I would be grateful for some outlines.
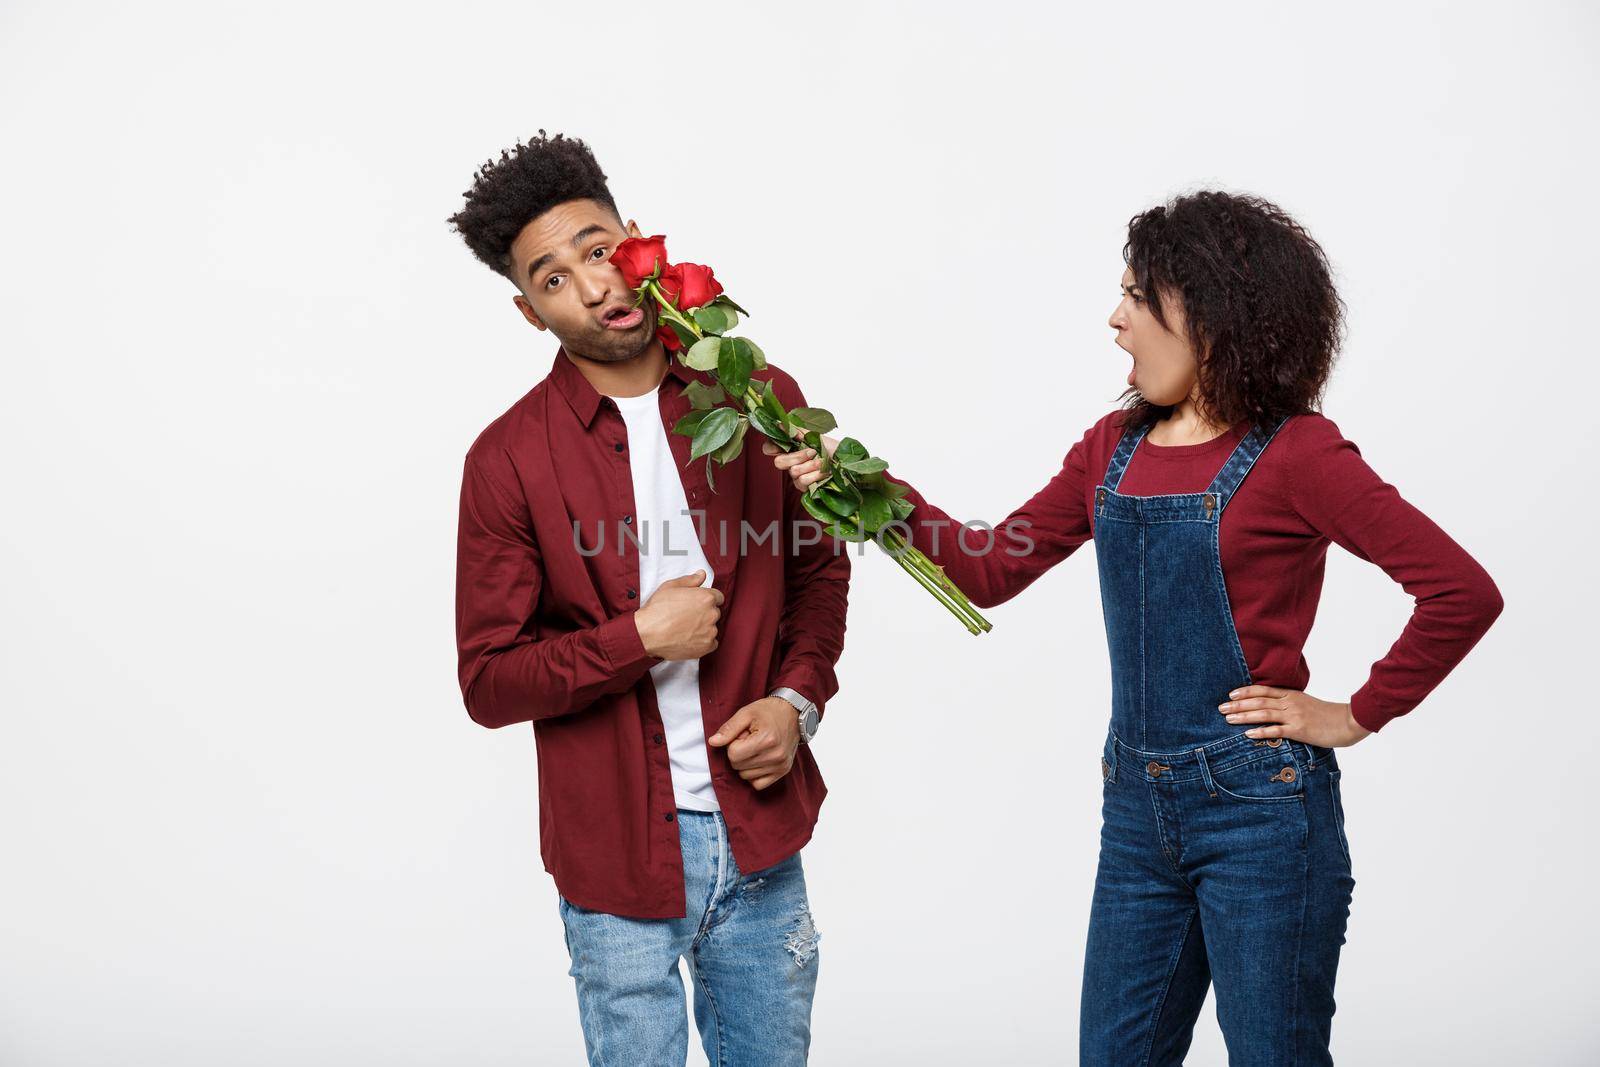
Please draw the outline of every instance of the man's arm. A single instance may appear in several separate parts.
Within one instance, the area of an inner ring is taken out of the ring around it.
[[[642,640],[633,612],[547,640],[534,639],[534,620],[543,583],[543,565],[528,509],[521,493],[508,487],[510,461],[496,451],[468,454],[464,470],[459,515],[456,603],[459,678],[467,711],[473,720],[489,729],[581,711],[600,697],[629,689],[656,661]]]

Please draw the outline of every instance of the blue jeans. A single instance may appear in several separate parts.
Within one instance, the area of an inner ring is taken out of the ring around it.
[[[694,1015],[710,1067],[787,1067],[806,1063],[810,1040],[810,1015],[818,968],[818,934],[811,917],[799,853],[760,871],[743,874],[734,862],[721,812],[677,811],[689,914],[679,919],[638,919],[594,911],[559,898],[590,1067],[667,1067],[686,1063],[688,1039],[685,996],[678,960],[686,958],[695,984]]]
[[[1217,1013],[1233,1067],[1331,1064],[1328,1051],[1335,977],[1353,886],[1334,750],[1284,740],[1260,741],[1240,735],[1187,751],[1160,753],[1133,749],[1112,734],[1101,757],[1104,786],[1102,842],[1089,931],[1081,1012],[1081,1063],[1114,1067],[1182,1063],[1209,985],[1215,984]]]

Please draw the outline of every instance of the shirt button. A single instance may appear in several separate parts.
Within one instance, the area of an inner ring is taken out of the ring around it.
[[[625,524],[631,525],[633,518],[631,514],[625,515],[623,520]]]
[[[664,820],[668,822],[673,822],[675,817],[673,813],[669,812],[664,815]]]
[[[664,743],[664,737],[661,733],[656,733],[653,737],[654,742],[658,744]]]
[[[626,596],[628,600],[636,599],[637,595],[636,590],[630,588],[626,590]]]
[[[615,443],[613,447],[615,452],[620,453],[625,450],[625,443],[619,442]]]

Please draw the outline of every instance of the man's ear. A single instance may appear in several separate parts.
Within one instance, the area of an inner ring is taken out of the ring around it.
[[[629,219],[626,224],[626,231],[630,238],[642,238],[643,236],[633,219]]]
[[[532,308],[524,296],[518,293],[512,300],[527,321],[541,331],[547,330],[547,326]]]

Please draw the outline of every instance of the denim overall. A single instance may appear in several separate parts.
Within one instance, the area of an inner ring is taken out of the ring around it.
[[[1289,740],[1250,739],[1217,710],[1231,690],[1253,683],[1233,621],[1221,565],[1219,530],[1224,509],[1283,422],[1269,429],[1252,427],[1203,493],[1133,497],[1116,488],[1145,431],[1124,434],[1095,493],[1093,531],[1113,678],[1111,723],[1102,756],[1103,828],[1087,945],[1080,1023],[1080,1063],[1115,1066],[1182,1063],[1209,986],[1215,984],[1218,1017],[1233,1066],[1328,1064],[1335,973],[1353,888],[1334,751]]]

